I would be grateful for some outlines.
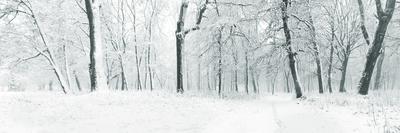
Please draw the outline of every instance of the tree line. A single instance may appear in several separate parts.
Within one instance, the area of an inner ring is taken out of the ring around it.
[[[13,47],[15,51],[3,54],[2,58],[10,58],[9,69],[16,73],[24,73],[24,70],[14,70],[13,66],[20,66],[35,59],[39,62],[45,62],[49,65],[39,67],[44,68],[50,67],[59,86],[65,94],[77,89],[82,92],[85,81],[89,82],[90,91],[115,89],[120,90],[137,90],[176,87],[176,93],[183,93],[187,90],[214,91],[221,96],[225,92],[259,93],[264,90],[273,93],[277,91],[291,92],[293,88],[297,98],[303,97],[304,91],[312,91],[317,88],[318,93],[334,92],[337,86],[339,92],[347,92],[346,79],[349,75],[349,63],[352,56],[360,57],[358,61],[364,64],[357,73],[361,74],[357,88],[359,94],[367,95],[370,89],[382,88],[382,72],[385,56],[388,51],[395,56],[397,47],[395,43],[397,37],[385,35],[390,32],[391,23],[398,23],[393,17],[397,8],[395,0],[386,0],[383,5],[381,0],[367,1],[336,0],[330,1],[296,0],[259,0],[255,1],[243,0],[184,0],[171,2],[152,0],[109,0],[105,1],[89,0],[38,2],[27,0],[8,0],[0,4],[0,15],[3,31],[1,40],[6,48],[10,44],[25,44]],[[171,54],[172,47],[176,51],[175,56],[166,56]],[[168,63],[177,67],[171,70]],[[373,88],[371,84],[371,79],[375,79]],[[23,47],[28,52],[20,52]],[[13,58],[9,55],[21,55]],[[51,79],[49,87],[54,83]],[[176,25],[167,22],[174,21]],[[15,84],[13,79],[9,84]],[[87,69],[85,63],[90,64]],[[374,11],[368,8],[375,7]],[[355,51],[360,53],[355,55]]]

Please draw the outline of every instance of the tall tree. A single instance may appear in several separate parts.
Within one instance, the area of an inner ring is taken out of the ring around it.
[[[313,46],[312,48],[313,48],[314,55],[315,61],[317,68],[317,74],[319,89],[319,93],[323,93],[324,89],[323,86],[322,71],[322,67],[321,63],[320,54],[319,46],[317,43],[316,35],[317,35],[315,26],[314,25],[313,17],[312,14],[312,10],[310,0],[307,0],[308,11],[309,17],[308,24],[307,24],[310,30],[311,34],[311,42]]]
[[[298,76],[297,70],[296,61],[295,57],[297,53],[293,51],[292,45],[291,35],[288,23],[288,17],[289,19],[288,12],[288,8],[290,4],[289,0],[282,0],[281,9],[282,16],[283,28],[286,39],[285,47],[288,54],[289,62],[289,66],[292,76],[296,93],[296,98],[298,98],[302,97],[302,89],[300,81],[300,79]]]
[[[385,9],[383,9],[381,2],[381,0],[375,0],[375,4],[377,13],[377,18],[379,22],[377,27],[372,45],[369,49],[367,54],[367,58],[360,82],[358,87],[359,91],[358,93],[362,95],[366,95],[368,94],[369,86],[373,71],[378,57],[380,53],[385,36],[387,28],[391,20],[393,13],[395,9],[396,0],[387,0],[386,3]],[[359,1],[359,7],[364,6]],[[361,13],[363,13],[362,10]]]
[[[183,83],[183,62],[182,53],[183,47],[185,40],[186,35],[192,31],[198,30],[200,29],[199,25],[200,25],[204,16],[203,16],[207,8],[207,6],[209,2],[209,0],[205,0],[205,2],[200,8],[198,15],[196,19],[196,23],[195,27],[189,29],[185,29],[185,20],[189,4],[187,0],[182,0],[181,7],[180,5],[180,10],[177,24],[177,28],[175,33],[176,39],[176,43],[177,67],[177,91],[178,93],[182,93],[184,92]]]
[[[90,79],[91,91],[100,90],[108,90],[108,88],[106,82],[105,75],[103,67],[103,57],[102,44],[101,40],[102,40],[100,24],[101,24],[100,17],[100,4],[99,0],[85,0],[86,12],[89,24],[89,28],[90,50],[90,60],[89,69]]]
[[[55,57],[54,51],[50,48],[44,32],[42,28],[30,1],[28,0],[20,0],[18,1],[14,1],[18,3],[18,7],[13,8],[12,7],[8,13],[15,13],[15,17],[14,18],[20,13],[27,15],[28,17],[32,19],[33,23],[37,30],[41,41],[42,41],[43,47],[43,48],[35,44],[31,45],[35,48],[34,49],[39,53],[29,58],[21,59],[19,62],[25,61],[41,56],[45,58],[48,62],[52,68],[57,79],[61,87],[62,91],[66,94],[69,89],[70,85],[69,87],[67,80],[63,75],[60,67],[59,67]],[[13,18],[10,22],[14,20]],[[3,17],[2,15],[0,18]]]

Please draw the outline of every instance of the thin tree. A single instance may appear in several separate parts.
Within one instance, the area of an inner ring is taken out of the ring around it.
[[[69,89],[69,86],[64,76],[63,75],[61,70],[56,61],[54,57],[55,57],[53,52],[49,46],[46,39],[45,35],[37,18],[35,13],[29,0],[19,0],[21,1],[16,1],[18,2],[18,6],[16,8],[11,10],[10,13],[15,12],[15,16],[16,16],[20,13],[22,13],[26,15],[31,18],[32,18],[33,22],[33,23],[38,31],[41,40],[44,46],[44,50],[40,48],[36,45],[33,45],[34,49],[39,53],[31,57],[23,59],[18,62],[20,62],[32,59],[41,56],[45,57],[45,58],[48,62],[52,68],[62,89],[62,91],[66,94]],[[18,9],[21,7],[27,10],[26,11]]]

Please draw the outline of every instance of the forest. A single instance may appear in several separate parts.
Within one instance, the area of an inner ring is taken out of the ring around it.
[[[289,133],[295,132],[372,133],[400,133],[400,83],[396,83],[400,78],[400,36],[399,32],[400,26],[399,1],[392,0],[176,0],[0,0],[0,132],[108,132],[213,133],[230,132],[249,133],[266,132]]]

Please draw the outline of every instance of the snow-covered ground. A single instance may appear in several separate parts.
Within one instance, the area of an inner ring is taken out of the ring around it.
[[[375,133],[375,129],[370,123],[370,116],[356,114],[349,108],[345,108],[335,103],[328,107],[314,100],[329,102],[330,97],[316,98],[307,98],[307,100],[297,101],[288,95],[268,96],[260,96],[256,98],[247,98],[243,99],[225,98],[224,99],[209,97],[179,95],[171,93],[155,92],[125,92],[95,93],[79,95],[66,95],[47,92],[0,92],[0,133],[30,132],[37,133],[76,133],[80,132],[121,133],[239,133],[352,133]]]

